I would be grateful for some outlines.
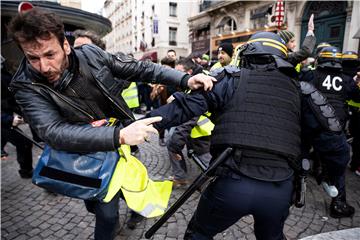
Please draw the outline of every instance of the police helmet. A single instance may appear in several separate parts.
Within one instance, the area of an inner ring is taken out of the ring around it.
[[[342,55],[342,62],[343,72],[351,76],[356,75],[356,72],[360,70],[357,69],[360,67],[360,60],[357,53],[353,51],[344,51]]]
[[[272,32],[257,32],[251,36],[247,43],[240,47],[240,58],[244,57],[264,55],[269,55],[273,57],[276,63],[278,68],[294,68],[290,63],[286,61],[288,54],[288,50],[283,39],[278,35]]]
[[[341,64],[342,58],[342,54],[338,48],[331,46],[327,47],[324,47],[319,53],[317,57],[317,65],[318,67],[329,68],[333,68],[340,69],[342,68]]]
[[[321,42],[323,43],[318,44],[315,51],[315,57],[318,56],[318,55],[322,49],[326,47],[330,47],[331,46],[330,44],[326,42]]]
[[[242,46],[241,48],[243,49],[242,54],[243,56],[254,55],[274,55],[284,59],[288,58],[287,57],[287,48],[283,39],[278,35],[274,33],[270,32],[258,32],[254,34],[253,34],[247,42],[247,43]]]
[[[345,61],[349,61],[360,62],[359,57],[357,53],[353,51],[346,51],[342,53],[342,59],[343,63]]]

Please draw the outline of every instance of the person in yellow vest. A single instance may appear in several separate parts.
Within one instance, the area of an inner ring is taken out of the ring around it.
[[[205,165],[209,164],[211,157],[210,152],[210,138],[211,132],[214,126],[210,120],[205,116],[199,116],[201,117],[196,117],[187,122],[177,126],[167,142],[167,146],[170,162],[172,169],[172,176],[169,177],[173,182],[174,187],[184,186],[188,184],[187,166],[185,160],[185,158],[182,152],[186,144],[188,152],[191,148]],[[195,64],[192,60],[187,58],[188,59],[182,59],[177,62],[175,69],[181,71],[191,74],[193,73],[193,68],[195,68]]]
[[[234,52],[233,46],[232,44],[227,42],[224,42],[220,44],[218,48],[218,62],[213,65],[210,70],[211,71],[212,71],[218,68],[224,67],[230,64],[231,60],[232,60],[232,56]]]
[[[300,72],[300,67],[301,67],[300,63],[311,55],[314,49],[316,42],[316,38],[314,34],[314,27],[313,18],[314,18],[313,14],[312,14],[309,20],[308,25],[308,30],[305,38],[303,42],[303,43],[298,51],[295,51],[296,46],[295,35],[294,33],[288,30],[282,30],[278,32],[278,34],[282,39],[288,50],[288,57],[287,61],[291,63],[296,68],[297,72]]]
[[[352,100],[348,102],[350,112],[349,121],[349,131],[353,139],[351,144],[352,148],[352,157],[350,165],[350,169],[355,172],[356,175],[360,176],[360,102],[356,102]],[[360,60],[356,52],[350,51],[345,51],[342,56],[342,61],[343,73],[348,76],[352,78],[357,82],[360,88]]]
[[[135,82],[131,82],[131,83],[128,88],[124,89],[121,94],[128,107],[131,109],[136,108],[140,106],[139,102],[137,85],[136,84]]]

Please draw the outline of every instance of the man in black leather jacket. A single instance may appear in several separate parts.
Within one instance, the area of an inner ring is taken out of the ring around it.
[[[152,126],[152,122],[161,121],[160,117],[144,120],[136,121],[120,94],[122,83],[120,79],[131,81],[143,81],[157,83],[179,85],[184,88],[189,87],[195,89],[202,87],[206,90],[211,89],[214,78],[203,75],[199,75],[191,77],[184,73],[171,69],[164,68],[159,65],[148,62],[140,62],[125,55],[112,55],[93,45],[84,45],[77,49],[72,49],[64,35],[64,26],[60,19],[54,14],[35,7],[19,14],[10,22],[10,30],[16,43],[19,45],[25,56],[12,80],[11,88],[26,120],[43,140],[54,149],[75,152],[115,151],[121,144],[137,145],[148,139],[150,133],[158,133]],[[87,209],[96,214],[95,239],[112,239],[115,233],[115,229],[118,224],[118,195],[110,203],[105,203],[86,201]],[[110,117],[120,119],[122,125],[115,127],[93,127],[88,123]]]

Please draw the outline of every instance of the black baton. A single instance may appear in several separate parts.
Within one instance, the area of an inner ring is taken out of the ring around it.
[[[30,137],[28,136],[21,130],[17,127],[11,127],[11,129],[12,129],[24,137],[28,140],[32,142],[32,143],[38,147],[43,150],[44,148],[44,147],[40,145],[40,144]]]
[[[193,150],[189,150],[189,154],[190,156],[198,167],[200,168],[202,172],[205,172],[207,168],[206,164],[197,156]]]
[[[231,153],[233,149],[229,147],[222,153],[216,158],[206,171],[200,174],[193,182],[189,187],[179,198],[164,214],[145,234],[145,238],[149,239],[150,238],[151,238],[158,229],[175,213],[177,209],[181,207],[188,198],[201,186],[210,178],[211,178],[217,167],[221,164],[228,158]]]

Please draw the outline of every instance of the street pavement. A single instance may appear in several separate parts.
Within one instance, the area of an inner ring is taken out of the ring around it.
[[[21,240],[60,239],[58,240],[74,239],[78,240],[93,239],[94,221],[94,215],[86,211],[83,201],[49,193],[42,189],[32,184],[30,179],[21,179],[18,173],[18,165],[16,161],[16,152],[13,145],[7,144],[5,148],[9,155],[8,159],[1,162],[1,239],[8,240],[12,239]],[[335,239],[360,240],[360,178],[347,170],[347,194],[348,202],[357,209],[353,218],[334,219],[329,216],[330,199],[312,178],[308,179],[306,206],[300,209],[292,207],[284,228],[287,239],[299,239],[307,237],[306,240]],[[166,147],[159,147],[157,136],[153,136],[150,142],[141,144],[138,158],[147,166],[149,173],[153,179],[167,178],[171,174]],[[152,239],[159,240],[171,240],[182,239],[189,220],[197,205],[200,195],[197,191],[157,232]],[[132,240],[145,239],[144,234],[154,223],[157,219],[148,219],[139,224],[134,230],[127,229],[125,222],[130,213],[124,201],[120,199],[120,230],[115,240]],[[230,228],[216,236],[216,240],[224,239],[228,240],[249,239],[255,239],[253,232],[253,219],[250,215],[240,220]],[[199,174],[199,170],[194,163],[187,160],[189,174],[193,180]],[[170,202],[172,204],[184,192],[185,188],[179,188],[173,190]],[[41,152],[38,148],[33,147],[34,161],[36,162]]]

